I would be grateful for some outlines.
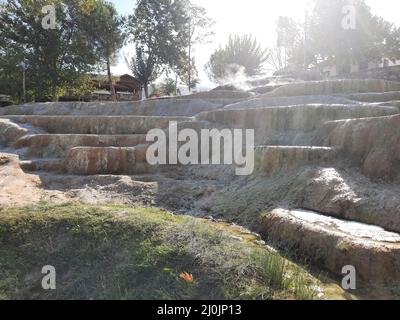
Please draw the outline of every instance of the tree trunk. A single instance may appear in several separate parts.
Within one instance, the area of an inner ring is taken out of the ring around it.
[[[175,92],[175,96],[179,95],[178,94],[177,87],[178,89],[178,76],[176,72],[175,75],[175,86],[174,90]]]
[[[57,97],[57,86],[58,74],[57,65],[57,61],[56,57],[53,57],[52,62],[52,66],[53,70],[52,71],[53,75],[52,75],[51,94],[52,98],[51,96],[53,102],[57,102],[58,98]]]
[[[148,85],[147,81],[144,85],[145,96],[147,100],[149,98]]]
[[[112,79],[111,68],[110,58],[108,56],[107,58],[107,68],[108,80],[110,87],[110,91],[112,100],[116,101],[116,94]]]
[[[191,25],[191,20],[189,23],[189,48],[188,57],[189,61],[188,70],[188,85],[189,93],[191,93],[191,80],[192,82],[191,75],[191,67],[192,69],[191,62],[191,48],[192,42],[191,44],[192,33],[191,35],[192,30]]]
[[[23,70],[23,102],[26,103],[26,70]]]
[[[308,15],[308,11],[306,9],[305,16],[304,33],[304,53],[303,51],[304,57],[304,71],[308,71],[308,65],[307,60],[308,50],[307,45],[308,47],[308,19],[309,19]]]
[[[56,84],[54,84],[52,85],[51,94],[52,98],[52,102],[57,102],[58,98],[57,100],[57,88]]]

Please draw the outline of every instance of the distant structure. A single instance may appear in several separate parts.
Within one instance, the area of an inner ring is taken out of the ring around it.
[[[115,91],[116,89],[117,100],[125,101],[128,100],[137,101],[141,99],[142,83],[134,77],[125,73],[124,75],[120,76],[120,80],[114,84]],[[93,85],[98,89],[92,93],[94,100],[111,100],[110,85],[107,80],[103,80],[93,79]]]
[[[0,94],[0,107],[4,107],[8,106],[12,104],[12,100],[10,96],[6,95]]]
[[[110,85],[106,77],[97,75],[91,75],[92,83],[95,90],[83,96],[77,96],[71,91],[65,96],[59,98],[60,101],[108,101],[112,99],[110,91]],[[118,101],[137,101],[141,100],[143,86],[139,80],[132,76],[127,74],[125,74],[121,76],[120,75],[119,80],[115,81],[114,87],[116,91],[116,96]]]
[[[380,62],[376,61],[372,61],[354,62],[347,64],[339,64],[332,60],[327,60],[320,63],[309,71],[316,71],[320,73],[323,77],[328,78],[333,78],[343,76],[352,78],[354,76],[364,78],[368,78],[368,75],[373,75],[374,73],[384,75],[381,78],[385,80],[397,80],[395,79],[388,79],[389,77],[393,77],[393,72],[395,71],[399,72],[400,66],[400,60],[393,61],[389,59],[385,58]],[[384,71],[388,72],[385,78]],[[399,75],[400,78],[400,72]]]

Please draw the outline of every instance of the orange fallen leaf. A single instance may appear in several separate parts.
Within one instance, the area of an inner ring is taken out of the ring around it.
[[[180,277],[180,278],[184,280],[188,283],[192,283],[194,282],[194,278],[193,275],[190,274],[186,272],[185,272],[181,274]]]

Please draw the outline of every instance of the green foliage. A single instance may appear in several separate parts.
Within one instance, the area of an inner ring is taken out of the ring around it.
[[[176,95],[177,85],[176,81],[174,79],[168,78],[164,80],[164,82],[160,85],[160,89],[161,95],[168,96],[174,96]]]
[[[206,67],[206,71],[210,79],[211,80],[217,83],[223,83],[230,80],[234,80],[237,76],[242,75],[249,77],[259,75],[263,73],[263,66],[270,56],[268,50],[262,48],[255,38],[250,35],[239,36],[238,34],[234,36],[230,36],[228,44],[223,48],[221,47],[213,53]]]
[[[107,72],[108,76],[108,80],[111,88],[113,84],[111,72],[111,66],[116,60],[118,51],[122,48],[125,38],[125,34],[121,31],[125,20],[118,15],[117,11],[112,3],[102,0],[93,0],[85,10],[84,28],[88,32],[90,40],[99,59],[98,65],[103,67]]]
[[[135,43],[135,57],[128,63],[134,75],[141,81],[145,88],[146,94],[148,98],[147,88],[149,83],[158,77],[163,71],[170,70],[180,70],[184,62],[187,58],[187,53],[185,49],[188,45],[187,31],[185,30],[188,20],[183,1],[161,0],[139,0],[135,9],[134,14],[129,17],[127,24],[131,41]]]
[[[159,77],[160,73],[160,66],[157,61],[159,60],[153,55],[152,51],[147,51],[142,47],[136,45],[136,55],[129,60],[126,58],[126,62],[130,69],[132,73],[143,85],[145,89],[145,94],[147,99],[149,97],[148,92],[148,85]]]
[[[205,8],[194,4],[187,0],[179,0],[184,8],[184,14],[187,16],[185,29],[187,30],[187,47],[188,57],[180,64],[178,72],[183,82],[188,86],[189,90],[195,89],[199,81],[196,77],[198,76],[195,60],[193,57],[193,50],[196,45],[202,43],[206,43],[209,38],[215,34],[211,29],[214,26],[215,22],[207,16],[207,12]]]
[[[357,16],[357,25],[355,30],[346,30],[342,25],[342,21],[344,17],[342,9],[348,2],[344,0],[334,0],[327,4],[326,1],[316,0],[314,11],[310,27],[310,51],[317,59],[319,55],[323,59],[330,58],[334,58],[338,63],[347,64],[353,61],[377,61],[382,58],[385,35],[389,32],[388,25],[384,20],[372,15],[370,8],[362,1],[358,0],[353,3],[355,7]]]
[[[142,78],[142,83],[147,83],[158,76],[163,71],[172,71],[184,81],[188,86],[192,88],[196,86],[196,81],[192,82],[197,76],[197,72],[195,62],[192,56],[193,46],[198,43],[204,42],[212,33],[210,29],[213,23],[207,16],[204,8],[194,5],[188,0],[139,0],[133,15],[129,17],[127,26],[130,33],[132,42],[134,42],[136,46],[135,60],[130,62],[131,68],[136,74]]]
[[[277,254],[271,253],[266,255],[261,251],[253,251],[253,257],[255,264],[256,272],[261,276],[264,282],[268,284],[268,286],[276,290],[291,291],[293,292],[295,297],[300,300],[314,300],[318,297],[315,288],[317,287],[317,283],[310,277],[299,267],[291,267],[287,261]]]
[[[3,54],[0,53],[0,93],[4,93],[12,96],[15,101],[19,101],[22,96],[22,72],[18,71],[16,65],[21,62],[22,58],[17,52],[8,51],[10,52],[3,52]]]
[[[305,296],[312,278],[299,268],[291,266],[281,257],[256,244],[233,239],[233,230],[220,228],[218,224],[190,217],[174,216],[157,209],[135,209],[119,206],[52,205],[41,204],[32,207],[24,208],[4,209],[0,211],[0,293],[0,299],[251,299],[296,298],[298,293]],[[45,291],[40,288],[41,279],[40,266],[52,264],[57,270],[57,291]],[[298,281],[290,287],[282,275],[291,275]],[[193,281],[188,281],[181,277],[185,272],[193,276]],[[302,278],[295,277],[298,272]]]
[[[77,78],[71,85],[70,84],[72,93],[76,96],[83,96],[91,93],[96,89],[93,83],[92,78],[88,75],[83,75]]]
[[[296,22],[293,18],[282,16],[278,18],[277,25],[277,47],[273,50],[271,50],[270,55],[268,60],[268,64],[272,66],[275,71],[280,71],[286,69],[288,65],[289,58],[294,56],[295,51],[298,46],[302,41],[301,35],[300,28]]]
[[[139,0],[134,14],[129,17],[127,26],[132,40],[143,54],[151,58],[157,68],[176,67],[179,63],[180,59],[186,55],[184,48],[186,47],[187,41],[184,28],[186,18],[182,11],[179,1],[163,0]]]
[[[196,66],[195,60],[193,57],[191,60],[191,64],[188,62],[183,61],[177,73],[181,76],[180,77],[181,81],[187,86],[189,90],[191,90],[195,89],[200,82],[198,78],[198,72]]]
[[[140,79],[145,86],[159,76],[163,71],[167,71],[167,75],[172,70],[181,80],[193,89],[198,83],[194,80],[197,76],[197,72],[195,62],[191,56],[194,44],[201,42],[211,34],[207,29],[211,24],[211,20],[206,17],[204,8],[193,5],[189,0],[179,0],[175,1],[167,0],[140,0],[133,15],[129,19],[128,26],[131,36],[131,40],[136,44],[136,53],[134,58],[128,63],[135,76]]]
[[[204,43],[208,41],[209,37],[215,34],[213,30],[210,29],[215,25],[215,21],[211,19],[207,16],[207,12],[205,8],[197,5],[188,0],[179,0],[179,4],[182,8],[182,10],[187,18],[185,28],[187,32],[188,39],[188,44],[193,47],[195,44]]]
[[[190,83],[191,84],[187,83],[189,89],[192,90],[196,89],[197,87],[200,83],[201,82],[199,78],[192,78],[192,79]]]
[[[76,89],[75,84],[79,84],[84,80],[82,75],[87,74],[94,70],[95,66],[103,61],[107,56],[112,57],[119,48],[121,44],[120,22],[113,7],[108,2],[101,0],[39,0],[35,1],[23,0],[6,0],[2,5],[0,12],[0,70],[4,70],[0,75],[0,92],[7,93],[18,99],[22,97],[22,71],[15,66],[20,62],[25,60],[28,65],[26,84],[28,100],[42,101],[56,100],[57,96],[70,89]],[[55,5],[57,27],[53,29],[43,29],[42,24],[42,18],[46,15],[41,12],[44,5]]]
[[[400,59],[400,27],[396,28],[396,27],[392,25],[390,33],[387,36],[385,44],[385,56],[393,61]]]
[[[0,42],[2,61],[8,64],[13,78],[19,80],[15,83],[21,83],[20,70],[14,65],[15,61],[25,60],[29,66],[27,74],[27,87],[33,94],[32,99],[39,100],[56,99],[58,87],[66,87],[72,77],[77,77],[78,74],[90,71],[97,59],[89,43],[87,34],[83,28],[83,18],[82,1],[74,0],[53,1],[41,0],[36,1],[20,0],[6,0],[0,13]],[[57,29],[42,29],[41,18],[45,16],[41,11],[42,7],[54,3],[57,15]],[[9,94],[15,95],[15,91]]]
[[[382,18],[372,14],[371,10],[363,0],[351,1],[355,8],[356,16],[356,26],[355,30],[343,28],[342,23],[345,16],[342,9],[349,4],[347,0],[333,0],[328,2],[323,0],[314,0],[313,10],[305,28],[299,25],[297,27],[297,36],[293,38],[295,29],[292,23],[288,24],[282,21],[285,28],[278,28],[278,32],[289,37],[289,63],[292,70],[300,71],[307,67],[316,65],[322,61],[332,61],[338,68],[339,73],[348,73],[351,62],[365,65],[369,62],[381,62],[383,57],[393,60],[400,59],[400,31],[394,24],[386,21]],[[303,35],[302,29],[306,29],[307,35]]]

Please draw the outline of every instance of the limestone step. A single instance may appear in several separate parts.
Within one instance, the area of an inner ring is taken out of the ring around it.
[[[389,100],[391,101],[382,102],[364,103],[372,106],[377,106],[394,107],[398,108],[400,114],[400,100]]]
[[[14,142],[20,137],[28,133],[28,130],[24,129],[16,124],[7,119],[0,119],[0,145],[7,146],[8,146]]]
[[[170,121],[189,121],[193,118],[187,117],[153,117],[131,116],[4,116],[14,122],[29,124],[44,129],[49,133],[60,134],[102,134],[107,135],[130,134],[147,134],[151,129],[158,128],[162,129],[168,127]]]
[[[325,123],[316,134],[314,142],[319,145],[336,147],[351,159],[354,164],[361,166],[363,172],[372,178],[390,180],[394,180],[399,177],[400,161],[400,114],[390,116],[348,120],[335,121]]]
[[[328,121],[346,119],[373,117],[397,114],[399,110],[395,107],[373,106],[320,105],[307,105],[301,106],[275,107],[255,109],[233,110],[221,110],[210,112],[201,113],[195,117],[196,120],[213,122],[229,128],[240,129],[255,129],[256,144],[281,145],[310,145],[310,134]]]
[[[344,97],[332,96],[304,96],[282,97],[277,97],[259,96],[259,97],[252,99],[225,106],[224,109],[232,110],[239,109],[246,109],[272,107],[294,106],[298,105],[319,104],[333,104],[337,105],[341,104],[346,105],[358,105],[362,103],[360,102],[353,101]]]
[[[263,217],[260,227],[261,233],[274,242],[280,244],[286,248],[295,250],[303,256],[325,268],[336,275],[343,277],[341,269],[345,266],[355,266],[358,278],[368,282],[390,284],[400,281],[400,234],[388,232],[379,227],[334,218],[310,211],[302,210],[296,210],[276,209]]]
[[[177,98],[179,99],[246,99],[250,98],[255,95],[249,92],[242,91],[224,90],[211,90],[213,91],[204,92],[200,92],[185,96],[180,97]]]
[[[271,85],[265,85],[259,86],[252,88],[249,90],[246,91],[257,94],[265,94],[271,92],[276,89],[282,86],[282,84],[273,84]]]
[[[346,166],[342,167],[336,162],[330,166],[318,166],[305,168],[294,175],[289,175],[293,177],[292,183],[287,191],[295,200],[296,206],[318,212],[341,219],[356,221],[379,226],[387,230],[400,233],[400,184],[392,183],[384,183],[380,181],[375,182],[353,168]],[[287,175],[285,172],[280,177]]]
[[[393,91],[400,91],[400,83],[381,80],[369,79],[364,80],[358,79],[351,79],[347,80],[314,81],[291,83],[283,86],[266,95],[273,96],[291,96],[314,95],[330,95],[335,94],[358,93],[381,93]]]
[[[318,164],[320,165],[332,163],[337,157],[337,153],[334,148],[324,147],[313,147],[291,146],[259,146],[255,148],[255,169],[257,173],[261,173],[272,174],[281,170],[290,170],[312,164]]]
[[[400,91],[389,91],[391,92],[387,92],[381,93],[382,92],[365,93],[361,93],[346,95],[344,96],[348,99],[363,102],[386,102],[391,101],[400,100]]]
[[[88,103],[82,102],[34,103],[17,106],[12,106],[4,108],[0,108],[0,115],[40,115],[44,116],[59,115],[84,115],[95,116],[100,115],[105,116],[109,115],[118,116],[124,115],[149,116],[192,116],[201,112],[208,111],[220,108],[229,103],[237,102],[239,100],[229,100],[222,99],[206,100],[194,99],[196,100],[182,99],[164,99],[160,100],[150,100],[134,102],[92,102]]]
[[[39,171],[56,172],[60,172],[60,173],[64,171],[64,163],[63,159],[57,158],[45,158],[43,159],[21,160],[19,164],[22,170],[27,171]]]
[[[399,110],[399,114],[400,112],[400,100],[393,100],[386,102],[381,102],[377,104],[381,104],[379,105],[384,106],[382,105],[389,106],[397,107]]]
[[[36,128],[34,128],[28,125],[20,125],[11,121],[8,119],[0,119],[0,146],[10,146],[17,141],[17,140],[25,135],[31,134],[36,132],[40,132],[41,131]]]
[[[69,150],[65,158],[64,164],[66,172],[73,174],[87,175],[106,174],[131,174],[146,173],[155,168],[151,168],[146,161],[146,152],[148,145],[142,145],[134,147],[77,147]]]
[[[53,156],[60,157],[64,157],[67,151],[72,148],[81,146],[96,147],[131,147],[146,143],[146,135],[96,135],[74,134],[37,134],[35,135],[26,135],[19,139],[13,146],[17,148],[28,148],[26,155],[30,157],[48,157]]]

